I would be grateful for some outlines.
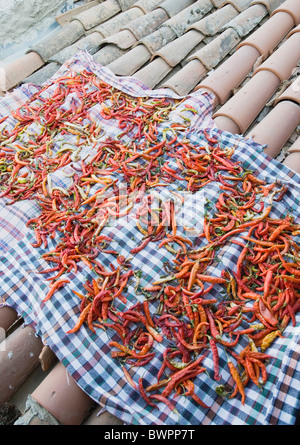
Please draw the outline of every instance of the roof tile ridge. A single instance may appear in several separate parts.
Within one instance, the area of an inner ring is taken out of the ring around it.
[[[61,13],[55,17],[56,22],[61,26],[63,27],[72,20],[73,17],[78,14],[82,12],[86,11],[90,9],[94,6],[97,6],[100,2],[100,0],[91,0],[90,2],[81,4],[65,12]]]
[[[149,61],[151,54],[148,50],[145,45],[140,45],[133,48],[128,52],[122,55],[112,62],[107,65],[107,66],[113,73],[117,75],[128,76],[132,75],[146,63]]]

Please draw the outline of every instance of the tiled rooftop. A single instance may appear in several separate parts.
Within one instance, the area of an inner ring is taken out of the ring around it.
[[[265,152],[300,173],[300,65],[300,0],[294,0],[164,0],[92,0],[80,5],[56,18],[60,27],[45,39],[32,47],[21,57],[7,64],[3,61],[0,70],[0,96],[23,83],[31,82],[39,84],[47,81],[63,63],[83,48],[92,54],[95,60],[120,76],[134,76],[149,87],[170,89],[180,95],[186,95],[197,89],[213,92],[215,97],[214,108],[214,121],[218,128],[249,137],[266,146]],[[24,328],[12,309],[0,308],[0,327],[6,331],[10,349],[14,351],[12,358],[7,359],[4,351],[0,350],[0,403],[8,402],[17,406],[24,421],[33,424],[116,424],[122,422],[102,411],[72,380],[50,350],[42,344],[31,328]],[[48,411],[39,410],[40,405]]]

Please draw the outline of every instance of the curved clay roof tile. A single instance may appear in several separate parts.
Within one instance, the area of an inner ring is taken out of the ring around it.
[[[88,10],[82,12],[72,17],[72,20],[76,20],[80,22],[85,29],[88,30],[92,28],[109,19],[119,13],[121,10],[120,6],[117,0],[108,0],[106,1],[88,9]]]
[[[261,71],[253,77],[229,100],[217,111],[213,117],[224,116],[229,118],[234,121],[239,128],[240,133],[243,134],[249,127],[261,111],[277,89],[280,83],[280,81],[278,77],[270,71]]]
[[[188,28],[188,31],[194,29],[198,31],[207,36],[213,36],[222,29],[225,24],[229,22],[238,15],[237,11],[233,6],[228,4],[220,9],[218,9],[210,14],[201,19]]]
[[[299,0],[287,0],[279,7],[275,10],[273,11],[272,15],[276,14],[279,12],[285,12],[289,14],[293,17],[294,21],[294,24],[297,26],[300,22],[300,4]]]
[[[251,3],[251,5],[260,4],[265,6],[270,14],[283,3],[283,0],[253,0]]]
[[[284,161],[283,160],[283,164],[290,168],[290,169],[300,173],[300,137],[298,137],[298,138],[288,150],[288,154]]]
[[[242,38],[249,34],[263,19],[267,15],[267,11],[265,7],[261,5],[254,5],[246,10],[239,14],[228,23],[224,27],[225,29],[232,28],[238,33],[241,38]]]
[[[300,135],[298,138],[292,145],[289,149],[288,152],[291,153],[300,153]],[[300,156],[299,157],[300,159]]]
[[[171,42],[163,47],[153,55],[153,58],[157,56],[161,57],[172,67],[174,67],[184,59],[193,49],[197,45],[203,40],[204,36],[199,32],[195,30],[191,30],[180,37]]]
[[[152,11],[160,5],[165,0],[140,0],[134,3],[134,7],[138,7],[139,8],[146,14]]]
[[[275,104],[276,104],[281,101],[289,100],[294,102],[300,105],[300,76],[298,76],[296,80],[276,99]]]
[[[12,308],[8,306],[3,306],[1,307],[0,308],[0,328],[5,331],[7,331],[18,318],[17,312]],[[3,339],[2,336],[0,341],[4,340]]]
[[[296,104],[288,100],[284,100],[274,107],[261,122],[260,122],[251,130],[247,136],[251,136],[256,142],[267,146],[264,150],[265,153],[270,156],[275,158],[280,152],[292,134],[300,123],[300,107]]]
[[[247,9],[250,5],[252,0],[230,0],[232,1],[227,1],[223,3],[225,4],[229,4],[235,7],[238,12],[241,12]]]
[[[131,7],[136,3],[136,0],[117,0],[122,11],[126,11],[127,10]]]
[[[246,77],[252,70],[255,63],[259,57],[259,53],[253,46],[244,46],[235,52],[226,60],[206,77],[198,86],[197,88],[203,88],[212,91],[215,95],[218,103],[224,104],[234,89],[238,87]]]
[[[168,15],[170,18],[176,15],[181,11],[186,8],[190,6],[194,3],[194,0],[175,0],[177,1],[171,0],[165,0],[159,7],[165,10]]]
[[[193,23],[194,23],[202,18],[212,10],[213,8],[212,4],[210,0],[198,0],[190,6],[184,9],[165,22],[165,26],[169,27],[176,33],[177,37],[181,36],[189,27]]]
[[[193,59],[188,63],[180,70],[165,82],[161,86],[165,88],[169,88],[180,96],[184,96],[190,93],[203,77],[207,74],[207,70],[205,66],[197,59]]]
[[[92,399],[79,387],[68,373],[62,363],[58,362],[55,366],[31,395],[32,399],[37,402],[49,412],[63,425],[78,425],[81,423],[93,404]]]
[[[168,15],[162,8],[158,8],[153,11],[146,14],[132,21],[120,29],[123,30],[129,30],[135,37],[137,41],[141,39],[157,29],[161,25],[168,19]]]
[[[230,28],[219,35],[209,43],[202,48],[187,59],[187,62],[195,58],[199,60],[205,65],[208,70],[210,70],[217,66],[234,47],[239,43],[240,39],[237,33],[234,29]]]
[[[267,21],[248,37],[239,44],[237,49],[243,46],[251,46],[257,49],[260,53],[264,60],[266,59],[272,51],[281,41],[287,34],[293,26],[294,23],[291,15],[284,12],[271,16]]]
[[[289,79],[300,58],[300,33],[298,32],[293,34],[261,65],[257,68],[253,75],[255,76],[259,71],[267,70],[276,74],[278,78],[282,81]]]
[[[43,347],[43,344],[40,338],[36,336],[35,330],[30,326],[20,326],[5,339],[6,347],[0,350],[0,373],[1,377],[0,382],[0,404],[8,402],[18,389],[27,379],[33,371],[39,364],[39,355]],[[7,353],[10,351],[12,352],[11,354]]]

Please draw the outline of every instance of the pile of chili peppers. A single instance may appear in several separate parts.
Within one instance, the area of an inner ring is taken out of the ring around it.
[[[189,113],[198,114],[193,107],[186,105],[181,111],[181,122],[168,124],[170,113],[181,105],[181,101],[132,97],[98,79],[93,72],[84,71],[54,79],[51,88],[45,86],[26,103],[12,113],[15,125],[7,129],[5,123],[8,117],[1,120],[0,146],[1,196],[7,198],[7,205],[23,200],[34,199],[40,207],[40,214],[26,222],[36,235],[32,247],[47,249],[49,238],[56,241],[55,248],[43,254],[43,258],[51,266],[40,272],[49,283],[49,291],[42,302],[47,302],[57,290],[69,283],[68,273],[77,273],[79,265],[85,264],[95,276],[82,284],[82,292],[73,291],[80,300],[80,316],[68,334],[76,333],[84,323],[94,335],[110,328],[117,336],[110,344],[112,358],[118,360],[128,382],[152,408],[163,401],[171,410],[175,410],[175,396],[183,395],[191,398],[204,409],[209,408],[197,394],[197,376],[206,371],[203,361],[212,354],[215,382],[221,382],[220,351],[226,351],[228,369],[232,377],[231,386],[220,384],[216,392],[231,399],[238,395],[245,404],[245,389],[249,382],[261,387],[267,382],[267,364],[272,358],[266,351],[276,337],[281,336],[290,320],[295,327],[295,315],[300,307],[300,289],[299,247],[295,240],[300,228],[289,215],[280,220],[269,217],[273,205],[282,199],[287,190],[285,186],[263,181],[232,159],[235,149],[224,149],[204,130],[204,142],[195,145],[185,137],[190,122]],[[121,218],[131,214],[144,239],[131,250],[132,257],[140,252],[151,242],[171,253],[167,274],[163,270],[159,279],[141,287],[141,274],[132,268],[130,258],[125,258],[108,245],[114,240],[101,232],[111,219]],[[161,201],[158,208],[154,208],[152,191],[179,183],[174,196],[182,201],[181,190],[196,193],[210,183],[218,184],[220,192],[205,214],[202,232],[192,239],[178,228],[174,200]],[[156,382],[145,388],[143,377],[136,379],[130,371],[133,367],[145,367],[157,356],[156,343],[168,345],[164,351]],[[235,271],[224,269],[219,276],[214,275],[209,271],[229,242],[235,244],[239,250]],[[94,107],[120,131],[116,137],[106,137],[100,123],[90,114]],[[135,289],[144,299],[130,306],[126,295],[129,286],[136,279]],[[59,170],[71,180],[67,189],[53,184],[52,179]],[[107,268],[97,258],[100,252],[114,255],[116,263]],[[80,152],[88,145],[94,154],[83,159]],[[247,343],[240,352],[235,352],[242,341]],[[65,140],[74,137],[72,144]]]

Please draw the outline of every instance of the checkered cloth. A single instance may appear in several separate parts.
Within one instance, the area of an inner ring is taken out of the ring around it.
[[[207,371],[196,378],[196,393],[210,408],[204,409],[188,398],[181,396],[176,399],[177,413],[172,412],[161,402],[157,410],[146,405],[140,394],[127,383],[118,361],[111,358],[109,341],[119,339],[114,332],[98,330],[96,335],[84,326],[76,334],[65,334],[76,322],[79,312],[79,300],[70,290],[82,291],[82,284],[94,274],[81,263],[77,274],[69,273],[70,284],[56,292],[46,304],[40,302],[49,290],[43,276],[37,272],[49,266],[40,255],[55,247],[55,240],[50,240],[48,249],[34,249],[30,243],[35,241],[32,230],[26,227],[26,221],[40,213],[36,201],[22,201],[8,206],[4,197],[0,201],[1,252],[0,273],[1,294],[6,304],[14,308],[54,352],[81,388],[95,401],[103,405],[105,409],[128,424],[153,425],[197,425],[201,424],[220,425],[290,425],[295,423],[297,411],[300,407],[299,396],[300,362],[300,318],[298,313],[296,327],[288,326],[284,332],[284,338],[277,338],[267,353],[274,357],[267,366],[268,380],[262,390],[252,383],[247,386],[245,406],[241,404],[239,397],[229,400],[224,399],[215,392],[216,386],[230,381],[225,352],[220,349],[221,381],[213,381],[213,363],[211,353],[203,360]],[[218,137],[223,148],[236,147],[232,160],[242,162],[245,168],[253,170],[257,176],[271,183],[278,180],[287,185],[288,192],[270,216],[277,218],[285,217],[287,211],[295,216],[295,220],[299,225],[299,204],[300,176],[283,165],[265,155],[261,146],[240,136],[217,130],[212,119],[212,96],[198,91],[183,99],[182,108],[187,104],[197,109],[200,113],[191,117],[191,125],[185,136],[195,143],[205,143],[202,129],[208,128],[212,136]],[[149,90],[136,79],[129,77],[116,77],[106,68],[96,64],[88,53],[82,51],[60,68],[53,78],[86,69],[95,73],[99,78],[132,96],[179,98],[174,93],[164,90]],[[160,277],[163,263],[172,259],[172,254],[165,249],[158,249],[157,243],[150,242],[145,249],[132,258],[132,270],[142,270],[141,285],[145,286]],[[127,258],[132,248],[142,239],[134,220],[121,218],[116,224],[104,228],[102,233],[114,238],[111,247]],[[0,100],[0,118],[9,114],[32,96],[41,87],[27,83]],[[134,368],[130,370],[135,382],[142,375],[147,386],[156,382],[156,376],[161,365],[162,355],[167,343],[156,345],[156,357],[144,369]],[[220,260],[211,270],[214,275],[219,275],[223,267],[234,269],[240,250],[238,245],[228,245],[217,253]],[[96,106],[91,112],[94,119],[98,120],[105,130],[105,138],[110,135],[114,137],[120,130],[100,116]],[[135,293],[134,282],[128,286],[126,296],[130,305],[143,300],[143,296]],[[211,182],[205,189],[205,198],[214,201],[218,192],[218,186]],[[108,254],[100,253],[97,259],[107,267],[116,258]],[[53,180],[61,186],[67,187],[67,178],[58,174]],[[178,122],[181,108],[177,107],[170,115],[171,122]],[[196,223],[201,224],[204,212],[200,205]],[[44,93],[53,91],[52,79]],[[167,186],[165,190],[176,190],[176,183]],[[159,126],[159,138],[162,138],[162,131],[167,123]],[[246,345],[241,341],[237,348],[237,353]],[[195,215],[191,215],[189,222],[195,221]],[[156,309],[153,302],[151,312]],[[91,147],[85,147],[88,153]]]

